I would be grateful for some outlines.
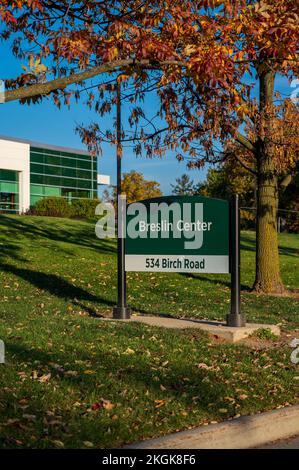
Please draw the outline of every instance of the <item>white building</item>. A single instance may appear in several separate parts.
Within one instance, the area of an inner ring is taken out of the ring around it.
[[[110,184],[110,176],[97,174],[97,158],[92,157],[88,152],[69,148],[37,143],[31,141],[0,136],[0,212],[9,213],[23,213],[41,198],[49,196],[65,197],[69,201],[82,198],[97,198],[98,184]]]

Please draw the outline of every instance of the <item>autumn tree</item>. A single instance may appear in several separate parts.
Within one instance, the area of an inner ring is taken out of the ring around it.
[[[225,199],[229,200],[234,194],[238,194],[239,196],[240,205],[245,207],[250,207],[254,210],[256,202],[255,197],[256,181],[254,176],[245,169],[240,164],[235,162],[234,157],[231,157],[215,167],[209,168],[206,179],[201,188],[201,194],[205,196]]]
[[[178,160],[187,160],[190,167],[201,167],[206,163],[221,161],[224,153],[230,151],[236,141],[248,152],[249,164],[257,176],[257,261],[255,291],[283,293],[284,289],[280,276],[276,224],[278,168],[292,169],[299,134],[283,132],[279,126],[284,107],[295,118],[299,110],[292,103],[286,102],[277,105],[275,98],[275,79],[279,74],[291,78],[298,75],[298,2],[294,0],[154,0],[137,0],[98,2],[83,0],[75,2],[44,0],[5,0],[0,2],[0,13],[3,25],[1,31],[2,38],[10,42],[14,54],[29,63],[29,69],[7,81],[6,102],[17,98],[23,102],[40,99],[50,94],[58,105],[62,97],[68,104],[71,96],[79,99],[84,91],[88,96],[87,103],[102,115],[110,112],[115,101],[115,73],[123,83],[124,97],[132,104],[129,122],[132,130],[124,139],[133,142],[137,155],[144,151],[147,156],[163,155],[169,148],[177,152]],[[85,142],[92,148],[104,140],[115,141],[115,130],[104,131],[98,123],[87,128],[83,122],[81,134]],[[147,115],[141,104],[145,94],[155,90],[161,103],[155,115]],[[256,99],[251,90],[251,82],[259,84],[259,94]],[[93,77],[103,77],[100,81],[83,83]]]
[[[145,199],[158,197],[162,196],[162,192],[160,188],[160,184],[158,182],[151,180],[146,180],[143,175],[143,174],[135,171],[131,171],[131,172],[123,174],[122,181],[122,190],[126,195],[128,203],[139,201]]]
[[[162,192],[160,188],[160,184],[156,181],[150,180],[145,179],[143,174],[139,172],[133,170],[130,172],[124,173],[122,177],[122,190],[126,195],[127,203],[137,202],[145,199],[158,197],[162,196]],[[116,188],[113,188],[112,194],[105,191],[104,198],[106,201],[115,203],[117,198],[116,193]]]

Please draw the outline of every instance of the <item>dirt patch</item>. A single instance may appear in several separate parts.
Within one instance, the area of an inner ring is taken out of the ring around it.
[[[286,290],[281,293],[264,293],[258,292],[254,290],[249,291],[251,290],[245,291],[247,290],[241,291],[247,294],[253,295],[257,297],[266,296],[276,297],[289,298],[294,298],[299,300],[299,289],[293,289],[291,290]]]
[[[296,338],[299,338],[299,330],[295,330],[291,332],[281,332],[281,336],[276,340],[263,339],[253,336],[251,336],[245,339],[240,341],[240,343],[245,345],[253,349],[259,350],[281,348],[285,346],[290,346],[291,341]]]

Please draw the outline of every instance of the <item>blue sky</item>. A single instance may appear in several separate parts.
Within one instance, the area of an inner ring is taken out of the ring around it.
[[[81,103],[77,104],[73,101],[70,109],[64,106],[60,110],[52,103],[51,99],[46,99],[41,104],[26,106],[15,102],[0,104],[0,120],[1,124],[0,135],[29,139],[45,143],[78,148],[84,148],[79,136],[74,131],[76,124],[95,122],[99,121],[98,116]],[[123,167],[124,172],[134,170],[142,172],[147,179],[154,179],[160,183],[162,191],[166,195],[171,193],[171,184],[184,173],[189,173],[191,178],[196,182],[204,180],[207,169],[188,171],[184,162],[179,163],[170,151],[161,159],[157,158],[149,160],[144,157],[136,158],[131,147],[124,148]],[[6,45],[2,43],[0,46],[2,59],[0,63],[0,78],[11,78],[20,74],[23,63],[14,58]],[[115,184],[116,177],[115,148],[108,144],[103,146],[103,155],[98,158],[98,172],[111,175],[111,184]],[[289,95],[293,91],[285,78],[278,76],[277,87],[280,91]],[[146,100],[147,111],[154,115],[156,102],[154,96]],[[105,118],[105,126],[112,128],[113,114]],[[124,119],[127,113],[124,108],[123,113]]]
[[[40,142],[77,148],[84,148],[79,136],[75,131],[76,124],[98,122],[99,118],[95,113],[82,104],[73,102],[70,109],[64,106],[59,110],[50,99],[46,99],[40,104],[27,106],[13,102],[0,104],[0,120],[1,124],[0,135],[29,139]],[[188,171],[184,163],[179,163],[170,151],[163,159],[157,158],[149,160],[144,157],[136,157],[130,147],[124,147],[123,172],[134,170],[142,172],[146,178],[158,181],[164,194],[169,194],[171,190],[170,183],[175,183],[175,179]],[[0,46],[2,59],[0,65],[0,78],[11,78],[18,75],[22,72],[21,66],[25,64],[12,57],[8,48],[3,42]],[[112,184],[116,183],[116,171],[115,148],[108,144],[103,146],[103,155],[98,158],[98,172],[110,175]],[[204,180],[206,170],[188,172],[194,181]],[[112,128],[113,114],[105,118],[107,128]],[[149,107],[155,105],[154,97],[148,100],[148,110],[152,111]],[[123,108],[123,118],[127,113]]]

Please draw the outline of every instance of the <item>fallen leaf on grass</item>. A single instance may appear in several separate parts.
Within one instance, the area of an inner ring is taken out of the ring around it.
[[[224,400],[234,403],[235,401],[235,399],[231,397],[228,396],[224,398]]]
[[[114,408],[114,404],[110,402],[112,401],[108,400],[102,400],[102,404],[104,409],[109,410],[113,409]]]
[[[102,399],[98,402],[96,402],[92,404],[91,409],[93,411],[95,411],[99,409],[103,409],[110,410],[114,408],[114,405],[110,400]]]
[[[19,423],[20,425],[20,420],[15,418],[16,419],[11,418],[10,420],[9,418],[5,424],[7,426],[14,426],[18,427]]]
[[[94,445],[92,442],[88,441],[84,441],[83,443],[85,447],[91,448],[95,446]]]
[[[64,368],[61,365],[53,363],[50,362],[49,365],[59,372],[64,372]]]
[[[17,374],[20,378],[23,382],[27,377],[27,374],[24,372],[18,372]]]
[[[132,348],[127,348],[127,350],[123,353],[127,355],[134,354],[135,354],[135,350],[131,349]]]
[[[205,363],[200,363],[196,366],[200,369],[209,369],[210,367]]]
[[[62,448],[64,447],[64,443],[62,441],[56,440],[52,440],[51,442],[57,447]]]
[[[155,400],[155,408],[159,408],[165,405],[166,404],[166,400]]]
[[[39,379],[37,379],[40,383],[44,383],[49,381],[51,377],[51,373],[47,373],[49,374],[45,374],[37,378]]]
[[[239,397],[240,400],[244,400],[248,398],[248,395],[244,394],[241,394]]]
[[[65,372],[64,375],[70,377],[74,377],[78,375],[78,372],[77,371],[69,370]]]
[[[229,411],[225,408],[220,408],[219,411],[220,413],[224,413],[223,414],[228,412]]]
[[[27,406],[29,402],[29,398],[23,398],[19,400],[18,403],[21,407],[26,406]]]
[[[92,403],[91,410],[95,411],[102,408],[102,407],[101,403],[97,402],[93,404]]]
[[[36,419],[36,415],[27,414],[23,414],[23,418],[31,421],[35,421]]]
[[[8,437],[3,440],[9,444],[22,445],[24,445],[23,441],[16,439],[12,437]]]
[[[61,425],[61,421],[58,419],[54,420],[52,420],[48,422],[48,425],[51,426],[59,426]]]
[[[37,374],[39,373],[35,370],[34,369],[31,373],[31,378],[34,380],[36,380],[41,383],[44,383],[49,381],[51,377],[51,373],[40,375]]]

